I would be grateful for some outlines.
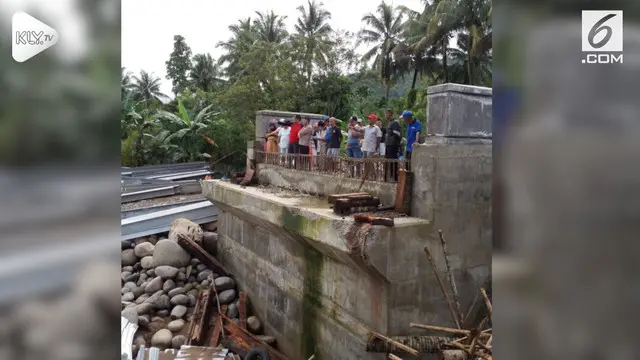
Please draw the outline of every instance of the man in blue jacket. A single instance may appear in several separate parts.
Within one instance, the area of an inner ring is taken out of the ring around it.
[[[406,137],[407,142],[406,147],[405,158],[407,162],[407,170],[410,170],[411,162],[411,158],[413,146],[418,143],[420,138],[420,134],[422,131],[422,125],[420,121],[413,118],[412,112],[406,109],[401,116],[406,124],[407,124]]]

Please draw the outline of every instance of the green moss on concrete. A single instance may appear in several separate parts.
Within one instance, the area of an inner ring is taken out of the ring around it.
[[[303,295],[302,334],[302,352],[306,359],[315,354],[315,359],[321,360],[317,346],[319,334],[319,318],[322,307],[321,297],[322,295],[322,284],[321,279],[324,259],[322,254],[310,246],[304,246],[305,267]]]
[[[329,221],[323,218],[311,219],[305,216],[292,212],[290,207],[282,206],[281,221],[283,227],[288,230],[307,238],[317,240],[322,232],[328,228]]]

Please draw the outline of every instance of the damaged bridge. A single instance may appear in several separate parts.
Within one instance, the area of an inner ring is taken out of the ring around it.
[[[409,171],[402,171],[397,182],[371,180],[366,168],[386,169],[384,164],[347,164],[340,174],[332,173],[326,159],[319,159],[309,166],[288,157],[266,159],[260,156],[262,134],[256,133],[256,141],[249,144],[248,162],[256,184],[239,184],[218,180],[201,181],[202,194],[218,208],[217,259],[234,275],[240,289],[252,299],[252,309],[264,323],[265,333],[275,337],[280,350],[292,359],[383,359],[385,354],[367,352],[367,339],[372,332],[394,336],[424,335],[426,330],[408,326],[413,322],[428,322],[454,327],[447,301],[440,290],[438,273],[449,267],[456,282],[461,308],[472,308],[480,287],[489,287],[491,256],[491,138],[491,89],[449,84],[429,88],[428,124],[425,144],[415,145]],[[265,111],[258,113],[256,129],[262,129],[273,119],[293,117],[294,114]],[[442,255],[439,229],[447,236],[449,257]],[[355,201],[330,196],[344,193],[366,193]],[[425,247],[433,256],[436,273],[425,256]]]

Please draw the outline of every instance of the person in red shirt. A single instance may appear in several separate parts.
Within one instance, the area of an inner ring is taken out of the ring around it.
[[[301,115],[295,115],[294,119],[294,123],[290,127],[289,150],[287,151],[291,154],[299,154],[299,139],[298,132],[302,129],[301,120]]]

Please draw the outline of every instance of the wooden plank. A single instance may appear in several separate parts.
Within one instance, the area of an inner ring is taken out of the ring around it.
[[[240,321],[239,322],[240,326],[242,329],[246,329],[247,315],[247,297],[245,292],[240,292],[239,295],[239,317]]]
[[[355,196],[372,196],[369,194],[364,192],[360,192],[358,193],[336,194],[328,196],[328,203],[330,204],[334,204],[336,199],[343,198],[347,198]]]
[[[404,208],[403,203],[404,205],[404,199],[406,192],[405,190],[406,186],[406,170],[402,169],[398,169],[398,177],[396,189],[395,206],[395,211],[398,212],[403,213]]]
[[[369,223],[373,225],[381,225],[389,227],[394,227],[394,219],[387,217],[380,217],[372,215],[366,214],[354,214],[354,221],[358,223]]]
[[[216,273],[221,276],[230,276],[229,273],[224,266],[220,263],[212,256],[196,243],[182,234],[178,234],[178,243],[188,252],[199,260],[210,269]]]
[[[208,327],[208,323],[207,321],[210,309],[209,302],[211,295],[211,289],[199,292],[193,315],[193,319],[190,324],[187,340],[187,345],[199,345]]]
[[[228,339],[235,343],[237,345],[249,350],[255,347],[262,347],[266,349],[271,360],[289,360],[286,356],[278,351],[249,332],[233,322],[232,320],[223,315],[222,315],[225,321],[225,331]]]
[[[218,346],[223,327],[223,318],[219,315],[221,314],[216,314],[214,322],[214,326],[211,337],[209,342],[209,346],[213,346],[214,347]],[[227,309],[227,305],[221,305],[221,313],[226,314]]]

